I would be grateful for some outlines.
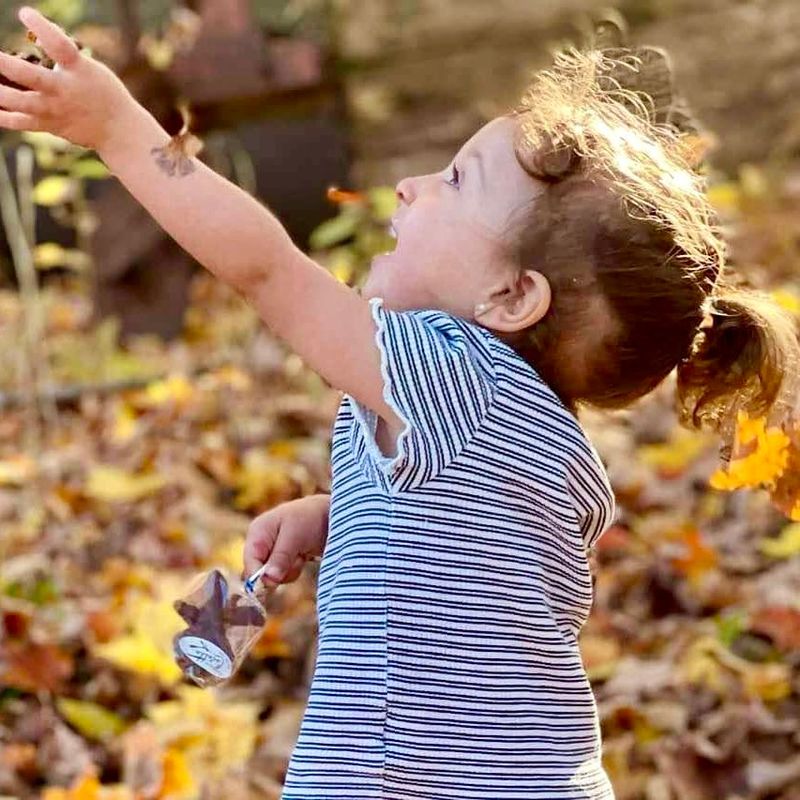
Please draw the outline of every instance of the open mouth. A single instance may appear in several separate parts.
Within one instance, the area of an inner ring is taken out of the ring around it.
[[[392,221],[390,221],[386,227],[386,233],[390,236],[397,242],[398,237],[397,232]],[[394,248],[378,255],[387,256],[392,254],[396,248],[396,243]]]

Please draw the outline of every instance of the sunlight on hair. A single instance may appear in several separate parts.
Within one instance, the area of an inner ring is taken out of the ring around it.
[[[681,252],[677,257],[686,260],[686,272],[705,274],[710,267],[721,268],[725,258],[724,243],[712,223],[713,209],[705,193],[705,178],[696,172],[688,157],[687,135],[651,121],[651,98],[643,92],[622,89],[610,75],[613,65],[634,70],[639,59],[633,55],[614,60],[598,50],[586,51],[570,48],[556,54],[553,68],[537,72],[514,111],[523,131],[523,144],[535,149],[549,140],[555,145],[571,145],[590,167],[606,177],[615,191],[644,213],[645,218],[670,229]]]
[[[688,357],[678,364],[678,409],[682,424],[694,429],[711,429],[720,434],[725,467],[715,472],[710,483],[716,489],[767,488],[776,506],[793,519],[800,520],[800,355],[796,319],[775,301],[761,292],[738,288],[727,276],[725,244],[707,193],[707,178],[698,168],[703,151],[697,132],[656,120],[670,120],[670,106],[656,114],[655,100],[643,90],[624,89],[614,75],[624,75],[625,70],[639,71],[643,60],[632,52],[613,58],[601,50],[580,51],[572,46],[556,54],[551,68],[537,72],[510,115],[519,121],[518,157],[534,171],[543,160],[539,155],[569,148],[582,159],[584,172],[592,181],[596,176],[621,198],[630,217],[667,229],[675,245],[674,257],[665,260],[664,269],[677,269],[680,275],[702,283],[705,315]]]

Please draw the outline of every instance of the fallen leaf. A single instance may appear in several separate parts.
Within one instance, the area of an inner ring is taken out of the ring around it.
[[[63,697],[56,699],[56,705],[63,718],[81,733],[88,738],[101,741],[107,740],[118,735],[127,727],[127,723],[118,715],[98,704],[92,702]]]
[[[217,693],[194,686],[180,685],[176,689],[179,699],[156,703],[147,709],[146,714],[156,727],[165,742],[184,752],[192,769],[218,777],[232,767],[242,764],[250,757],[255,746],[259,708],[258,703],[246,701],[221,702]]]
[[[141,499],[155,493],[165,486],[167,481],[162,475],[155,473],[138,475],[113,466],[94,466],[89,473],[85,493],[92,498],[108,502],[129,502]]]
[[[120,668],[155,677],[166,685],[170,685],[181,679],[182,673],[172,657],[171,651],[165,651],[157,646],[151,638],[141,632],[119,637],[107,643],[96,646],[93,651],[99,656],[106,659]]]
[[[780,649],[785,650],[800,649],[800,609],[787,606],[768,606],[760,609],[755,613],[749,626],[754,630],[764,633],[772,638]]]
[[[72,657],[54,644],[38,644],[8,640],[4,645],[5,652],[4,656],[5,668],[0,677],[0,683],[26,691],[36,692],[41,690],[57,692],[63,689],[64,684],[72,675],[74,666]]]
[[[800,553],[800,522],[796,522],[785,526],[777,537],[764,539],[760,542],[759,546],[762,552],[767,555],[776,558],[789,558]]]
[[[788,697],[792,691],[792,675],[789,665],[780,663],[765,663],[761,664],[753,664],[742,674],[743,686],[748,696],[766,701],[777,701]]]
[[[699,583],[705,573],[717,566],[719,560],[716,550],[706,542],[700,531],[690,525],[684,531],[682,538],[686,554],[672,559],[670,563],[694,584]]]
[[[4,460],[0,460],[0,486],[23,486],[35,477],[37,470],[36,464],[28,455],[18,455]]]

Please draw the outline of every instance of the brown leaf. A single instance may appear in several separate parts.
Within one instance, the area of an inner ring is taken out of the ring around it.
[[[750,627],[754,630],[765,634],[771,637],[779,648],[783,650],[800,649],[800,610],[786,606],[768,606],[759,609],[751,620]]]
[[[55,645],[49,644],[40,645],[21,642],[9,642],[6,646],[5,665],[0,682],[21,690],[34,692],[42,690],[57,692],[62,689],[65,681],[72,675],[74,666],[72,657]]]

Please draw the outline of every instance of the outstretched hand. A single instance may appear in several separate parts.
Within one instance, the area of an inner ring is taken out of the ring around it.
[[[137,103],[123,82],[105,65],[81,52],[75,42],[58,26],[32,7],[22,6],[17,17],[36,38],[40,47],[55,63],[52,69],[0,51],[0,75],[25,88],[17,89],[0,84],[0,128],[15,130],[46,131],[81,146],[98,150],[117,132],[122,130],[121,113]]]

